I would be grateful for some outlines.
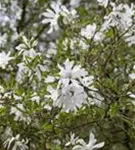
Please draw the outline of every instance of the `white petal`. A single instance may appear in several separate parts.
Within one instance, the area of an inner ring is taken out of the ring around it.
[[[96,148],[100,148],[104,146],[105,142],[100,142],[102,143],[97,144],[91,148],[94,148],[92,149]]]

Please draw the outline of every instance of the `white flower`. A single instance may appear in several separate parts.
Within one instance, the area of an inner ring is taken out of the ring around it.
[[[85,40],[79,38],[77,42],[75,43],[76,45],[77,43],[80,48],[81,49],[85,50],[89,50],[90,46],[89,44],[85,42]],[[74,49],[74,52],[74,53],[78,53],[76,51],[78,50],[75,50],[74,47],[74,42],[76,41],[71,41],[71,45],[72,49]]]
[[[8,126],[5,130],[4,134],[2,136],[3,141],[4,140],[8,138],[8,137],[12,137],[13,134],[11,128],[9,127]]]
[[[7,146],[7,149],[15,150],[19,150],[17,149],[22,150],[27,150],[28,148],[28,146],[26,144],[29,142],[24,140],[25,139],[20,140],[20,134],[18,134],[14,137],[10,137],[5,141],[3,145],[4,145],[5,149]],[[12,145],[11,147],[12,143],[14,143],[13,146]]]
[[[70,137],[70,141],[65,144],[65,146],[74,145],[75,145],[78,139],[79,138],[74,136],[76,135],[73,133],[74,134],[70,133],[71,139]]]
[[[12,150],[19,150],[17,149],[22,150],[27,150],[28,148],[27,144],[29,140],[27,139],[25,140],[20,138],[20,134],[18,134],[15,136],[13,136],[13,133],[10,127],[8,127],[5,131],[5,132],[2,137],[4,142],[3,144],[5,149],[6,148],[9,150],[9,149]]]
[[[132,25],[133,21],[132,17],[133,17],[135,11],[134,10],[134,5],[132,4],[130,8],[127,4],[119,4],[117,7],[115,3],[111,3],[111,5],[113,8],[112,12],[108,15],[104,17],[105,20],[102,27],[102,31],[104,31],[108,29],[112,26],[114,27],[116,26],[117,28],[123,30],[121,31],[126,30]]]
[[[66,87],[67,86],[72,83],[74,86],[79,87],[81,85],[83,85],[87,87],[88,86],[93,83],[93,78],[92,76],[88,76],[87,70],[86,72],[84,68],[80,68],[82,67],[79,65],[74,65],[74,62],[73,61],[69,61],[68,59],[64,62],[64,66],[62,66],[58,65],[58,66],[60,70],[59,74],[60,76],[59,83],[59,87],[61,84]]]
[[[24,115],[25,110],[23,104],[17,104],[16,107],[11,107],[11,109],[10,114],[14,114],[15,115],[14,120],[19,121],[23,121],[29,123],[31,121],[30,117],[26,116],[27,115]]]
[[[131,73],[130,75],[129,73],[129,77],[134,80],[135,78],[135,73]]]
[[[61,88],[57,90],[58,95],[57,99],[53,102],[53,105],[58,107],[63,109],[62,110],[62,111],[67,112],[71,111],[75,111],[82,106],[83,103],[86,103],[87,95],[85,92],[83,87],[76,84],[78,83],[75,83],[75,84],[73,83],[65,86],[59,87]]]
[[[92,150],[102,148],[104,146],[104,142],[103,142],[96,144],[97,140],[96,141],[95,137],[93,133],[90,133],[89,139],[89,143],[87,145],[83,139],[80,139],[76,142],[80,143],[78,145],[74,146],[72,150]]]
[[[64,62],[64,66],[62,66],[58,65],[58,66],[60,70],[60,74],[59,72],[60,76],[60,80],[59,83],[69,84],[69,82],[71,82],[75,80],[78,81],[75,79],[81,80],[87,76],[88,76],[88,73],[85,71],[86,70],[80,67],[82,66],[78,65],[74,65],[74,62],[73,61],[69,61],[68,59]]]
[[[97,0],[99,4],[100,5],[105,7],[105,9],[108,5],[109,0]]]
[[[49,104],[45,104],[47,105],[44,105],[44,109],[48,110],[46,111],[51,111],[52,109],[52,108]]]
[[[96,29],[97,27],[95,23],[91,24],[93,25],[88,25],[84,28],[81,29],[81,35],[88,39],[91,39],[94,35],[96,31]]]
[[[3,69],[5,69],[9,62],[9,61],[13,59],[14,58],[9,56],[10,54],[10,53],[9,51],[7,55],[4,51],[0,53],[0,67]]]
[[[53,32],[53,31],[57,31],[59,28],[58,20],[61,15],[63,18],[63,20],[62,20],[64,24],[66,24],[71,23],[74,19],[75,18],[77,17],[77,11],[74,9],[69,10],[63,5],[61,5],[61,3],[52,2],[50,6],[52,8],[48,9],[47,10],[47,11],[42,14],[42,15],[46,18],[42,20],[42,23],[45,24],[50,23],[50,27],[48,31],[46,32],[49,34]]]
[[[103,40],[104,36],[105,35],[101,32],[97,32],[96,29],[97,31],[97,26],[94,22],[91,26],[90,24],[86,26],[86,27],[81,29],[81,36],[85,37],[85,38],[90,40],[90,39],[94,38],[92,39],[96,42]]]
[[[50,28],[47,33],[51,33],[55,30],[58,30],[59,29],[58,20],[60,16],[61,9],[60,6],[61,8],[60,4],[56,3],[57,2],[52,2],[50,6],[51,8],[52,9],[47,9],[47,11],[43,13],[43,16],[47,17],[41,21],[43,22],[41,23],[45,24],[50,23]]]
[[[75,18],[79,17],[77,15],[77,11],[74,9],[69,10],[64,6],[62,6],[61,9],[62,9],[61,14],[62,17],[63,15],[63,20],[62,20],[64,24],[68,24],[73,22]]]
[[[47,76],[47,78],[45,80],[46,83],[51,83],[55,81],[55,77],[51,76]]]
[[[53,105],[57,107],[62,108],[62,111],[68,112],[71,111],[75,111],[82,106],[82,104],[86,103],[87,95],[84,89],[84,86],[87,87],[93,83],[93,77],[88,75],[87,71],[84,71],[86,70],[80,67],[82,66],[78,65],[74,65],[74,62],[67,59],[66,61],[65,61],[63,66],[58,65],[58,66],[60,70],[59,75],[60,75],[58,83],[57,88],[55,89],[50,86],[48,86],[48,89],[47,89],[50,94],[49,98],[50,97],[51,97],[53,101]]]
[[[54,139],[53,142],[55,145],[61,145],[61,141],[58,139]]]
[[[80,3],[81,0],[70,0],[70,6],[73,7],[78,7]]]
[[[104,39],[104,35],[103,32],[99,31],[101,32],[96,32],[94,36],[94,39],[92,39],[96,42],[101,41]]]

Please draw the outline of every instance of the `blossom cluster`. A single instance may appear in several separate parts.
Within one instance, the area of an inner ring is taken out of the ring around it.
[[[135,149],[134,141],[135,137],[133,133],[135,130],[134,126],[135,94],[135,56],[134,52],[135,38],[135,26],[134,22],[135,16],[135,5],[117,1],[109,0],[98,0],[94,1],[84,0],[71,0],[67,1],[61,0],[44,1],[40,0],[11,0],[0,1],[0,120],[0,149],[11,150],[46,150],[83,150],[108,149],[112,150],[125,149]]]

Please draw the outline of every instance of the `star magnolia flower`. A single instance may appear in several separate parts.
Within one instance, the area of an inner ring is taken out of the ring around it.
[[[13,148],[12,146],[12,150],[17,150],[18,149],[23,150],[27,150],[28,149],[27,142],[28,144],[28,139],[26,142],[24,139],[20,140],[20,134],[18,134],[14,137],[11,137],[7,139],[4,143],[4,147],[6,148],[7,146],[7,149],[10,149],[12,144],[14,143]]]
[[[61,87],[61,88],[58,92],[58,97],[57,101],[54,102],[54,106],[62,107],[62,111],[67,112],[71,111],[75,111],[83,105],[81,104],[88,102],[86,101],[87,97],[87,94],[85,92],[83,87],[73,83],[72,84],[65,86]]]
[[[52,1],[50,8],[51,6],[51,9],[47,9],[47,11],[43,13],[43,16],[47,17],[41,21],[43,22],[41,23],[45,24],[50,23],[50,28],[47,33],[49,34],[53,32],[53,30],[58,30],[59,29],[58,20],[60,16],[61,8],[60,9],[60,4],[53,2]]]
[[[0,53],[0,68],[5,69],[9,62],[9,61],[13,59],[13,57],[9,57],[10,53],[10,51],[7,55],[4,51]]]
[[[104,146],[104,142],[103,142],[96,144],[97,140],[96,141],[95,137],[93,133],[90,133],[89,142],[87,145],[83,139],[80,139],[76,142],[80,144],[75,146],[74,146],[72,150],[92,150],[102,148]]]
[[[50,28],[47,33],[49,34],[53,32],[54,30],[58,30],[59,29],[58,20],[61,15],[63,19],[62,20],[64,24],[67,24],[73,22],[76,17],[78,17],[77,15],[77,11],[74,9],[68,10],[63,4],[62,6],[60,2],[55,3],[57,2],[52,2],[50,6],[52,8],[50,9],[46,9],[48,10],[41,15],[45,16],[45,19],[42,20],[42,23],[45,24],[50,23]]]
[[[99,4],[100,5],[105,7],[105,9],[108,5],[109,0],[97,0]]]
[[[16,106],[18,107],[11,107],[11,109],[10,114],[14,114],[15,115],[14,120],[17,121],[23,121],[28,123],[31,121],[30,117],[26,116],[25,116],[23,112],[25,111],[23,104],[17,104]]]
[[[65,146],[74,145],[75,145],[78,139],[79,138],[74,136],[76,135],[73,133],[74,134],[70,133],[71,139],[70,137],[70,141],[65,144]]]
[[[74,22],[74,19],[78,17],[77,15],[77,11],[74,9],[68,10],[64,5],[63,7],[62,5],[61,10],[62,8],[61,15],[63,18],[63,20],[62,20],[64,24],[68,24]]]
[[[104,21],[105,20],[102,26],[102,31],[106,31],[108,29],[112,26],[115,27],[115,26],[119,29],[126,30],[132,25],[133,21],[132,17],[133,17],[135,11],[134,10],[134,6],[132,3],[131,6],[129,6],[126,4],[119,4],[118,6],[114,3],[110,3],[110,5],[111,5],[113,9],[111,13],[108,15],[104,17]]]
[[[53,105],[56,107],[62,108],[62,110],[60,111],[67,112],[72,111],[76,111],[78,106],[79,109],[82,105],[82,104],[88,102],[86,101],[87,95],[85,92],[83,87],[81,86],[77,86],[73,84],[70,84],[70,85],[59,87],[58,85],[57,89],[53,89],[52,87],[48,86],[48,89],[47,89],[50,94],[48,97],[50,97],[53,101]]]
[[[6,131],[5,129],[5,132],[2,137],[4,142],[3,143],[4,148],[8,149],[17,150],[17,149],[22,150],[27,150],[28,148],[27,143],[28,145],[29,140],[27,138],[26,140],[22,139],[21,140],[20,134],[18,134],[15,136],[13,136],[13,133],[10,127],[7,127]]]
[[[85,38],[90,40],[90,39],[94,38],[92,39],[96,42],[103,40],[104,36],[104,35],[101,31],[97,32],[96,29],[97,31],[97,26],[94,22],[92,25],[90,24],[86,26],[86,27],[81,29],[81,36],[85,37]]]
[[[67,59],[64,64],[63,66],[58,65],[58,66],[60,70],[59,75],[60,75],[57,87],[58,88],[54,89],[51,87],[49,85],[47,89],[50,94],[50,97],[53,101],[53,105],[56,107],[62,108],[62,111],[67,112],[72,111],[76,111],[77,109],[82,107],[82,104],[87,103],[86,98],[87,100],[87,95],[84,89],[84,86],[87,87],[93,83],[93,77],[88,75],[87,71],[84,71],[86,70],[80,67],[82,66],[78,65],[74,65],[74,62]]]
[[[88,25],[84,28],[81,29],[81,35],[88,39],[91,39],[94,35],[96,31],[96,29],[97,27],[95,23],[91,24],[93,25]]]
[[[74,63],[73,61],[69,61],[68,59],[64,62],[64,66],[62,66],[58,65],[58,66],[60,70],[60,74],[59,72],[60,76],[59,84],[63,83],[61,84],[67,85],[71,82],[77,83],[78,81],[76,80],[79,80],[81,82],[84,78],[88,76],[88,73],[84,70],[86,69],[81,68],[81,66],[79,65],[75,65],[74,67]]]

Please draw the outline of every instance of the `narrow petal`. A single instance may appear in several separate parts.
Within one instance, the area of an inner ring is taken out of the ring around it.
[[[106,142],[102,142],[98,144],[97,144],[92,147],[92,149],[99,148],[103,147],[105,143]]]

